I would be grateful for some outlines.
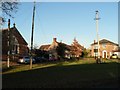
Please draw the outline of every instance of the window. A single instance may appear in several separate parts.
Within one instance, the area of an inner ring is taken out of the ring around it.
[[[98,52],[98,49],[94,49],[94,52]]]
[[[98,45],[96,45],[95,44],[94,49],[98,49]]]
[[[106,44],[102,44],[102,47],[105,48],[106,48]]]
[[[16,54],[19,54],[19,45],[16,45]]]
[[[94,52],[94,56],[98,56],[98,52]]]

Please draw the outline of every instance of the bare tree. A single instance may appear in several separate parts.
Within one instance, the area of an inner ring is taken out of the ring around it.
[[[1,20],[0,18],[0,22],[5,22],[5,15],[9,16],[10,17],[14,18],[14,15],[13,14],[17,12],[18,8],[18,2],[17,1],[19,0],[0,0],[0,9],[2,12],[3,16],[0,16]]]

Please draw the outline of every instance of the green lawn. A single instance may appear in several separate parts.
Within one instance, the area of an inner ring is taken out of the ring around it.
[[[39,64],[34,64],[32,70],[29,70],[29,65],[23,65],[11,67],[10,69],[4,69],[2,79],[3,77],[3,88],[53,88],[57,87],[57,88],[61,87],[66,88],[72,88],[79,87],[77,88],[83,87],[81,88],[90,87],[117,87],[118,83],[118,67],[119,63],[118,60],[108,60],[104,61],[107,63],[100,64],[96,64],[95,61],[95,60],[84,59],[86,60],[72,61],[67,61],[51,62]]]

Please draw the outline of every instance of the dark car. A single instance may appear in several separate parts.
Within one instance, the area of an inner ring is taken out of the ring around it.
[[[35,61],[36,63],[45,62],[47,59],[43,57],[35,57]]]

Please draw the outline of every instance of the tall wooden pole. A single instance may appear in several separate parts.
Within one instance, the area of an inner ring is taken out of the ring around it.
[[[32,59],[33,55],[32,57],[33,45],[33,39],[34,27],[34,23],[35,11],[35,1],[34,3],[33,13],[32,24],[32,28],[31,41],[31,46],[30,57],[31,55],[30,60],[30,69],[32,69]]]
[[[7,42],[8,46],[8,50],[7,61],[7,66],[9,69],[10,64],[9,66],[10,60],[10,19],[8,19],[8,41]]]

